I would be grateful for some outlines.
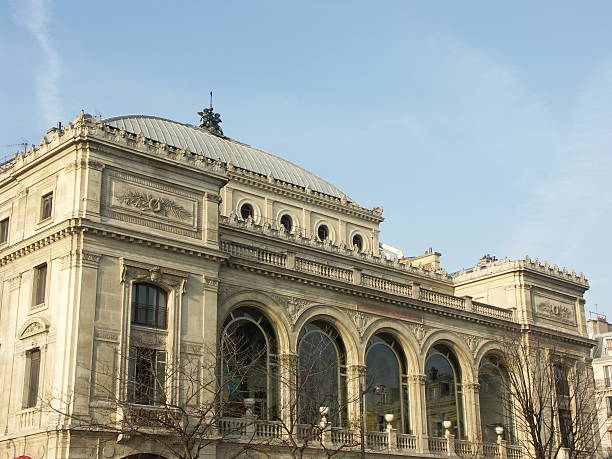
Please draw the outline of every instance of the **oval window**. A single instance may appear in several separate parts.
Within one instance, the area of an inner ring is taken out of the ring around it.
[[[329,237],[329,230],[327,226],[323,224],[319,226],[317,231],[318,237],[321,241],[326,241]]]
[[[280,222],[281,226],[285,229],[286,232],[291,232],[292,228],[292,219],[290,215],[286,214],[285,214],[281,217]]]
[[[247,203],[246,203],[241,206],[240,211],[240,212],[242,219],[247,220],[248,218],[252,218],[254,217],[254,213],[253,206]]]
[[[362,237],[358,234],[357,234],[353,236],[352,241],[353,247],[357,247],[357,248],[360,253],[363,249],[363,241]]]

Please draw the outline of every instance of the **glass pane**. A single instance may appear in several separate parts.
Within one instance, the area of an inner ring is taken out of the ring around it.
[[[400,426],[401,431],[402,410],[401,401],[402,397],[401,389],[400,365],[395,353],[385,344],[374,344],[368,351],[366,358],[366,385],[367,391],[365,396],[366,408],[366,427],[368,431],[383,431],[386,425],[384,418],[385,414],[394,414],[394,426]]]
[[[426,399],[428,428],[430,436],[440,437],[444,436],[443,421],[451,421],[452,425],[451,431],[457,436],[457,427],[460,422],[456,392],[456,383],[454,373],[451,365],[448,359],[444,356],[436,352],[429,354],[426,365]]]

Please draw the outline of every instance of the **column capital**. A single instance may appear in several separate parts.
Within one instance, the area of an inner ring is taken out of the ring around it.
[[[409,382],[418,384],[425,385],[425,384],[427,380],[427,376],[424,374],[419,374],[415,373],[413,374],[409,374],[408,377]]]

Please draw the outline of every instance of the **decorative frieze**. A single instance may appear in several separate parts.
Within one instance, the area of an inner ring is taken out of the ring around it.
[[[117,201],[129,207],[132,207],[142,212],[162,215],[171,219],[182,220],[187,220],[192,217],[192,213],[174,200],[163,197],[160,195],[151,194],[137,190],[125,189],[114,195]]]
[[[181,345],[181,351],[186,354],[198,355],[202,354],[203,349],[203,345],[198,343],[183,342]]]
[[[128,281],[139,282],[147,282],[160,283],[180,294],[185,293],[188,274],[175,270],[140,262],[120,258],[121,269],[120,280],[123,284]]]
[[[220,281],[218,277],[206,276],[203,276],[204,285],[205,289],[217,291],[219,288]]]
[[[6,279],[6,281],[8,284],[9,290],[15,290],[19,288],[21,281],[21,273],[17,273],[17,274]]]
[[[18,334],[18,339],[25,339],[48,331],[49,326],[46,321],[41,318],[37,317],[26,322],[22,327]]]

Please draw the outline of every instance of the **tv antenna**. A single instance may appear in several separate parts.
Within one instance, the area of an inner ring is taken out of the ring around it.
[[[212,110],[213,106],[213,93],[214,92],[210,91],[210,107]]]
[[[27,146],[28,148],[29,143],[27,140],[27,139],[22,138],[23,142],[14,144],[5,145],[5,147],[14,147],[18,146],[22,148],[24,153],[27,151]]]

